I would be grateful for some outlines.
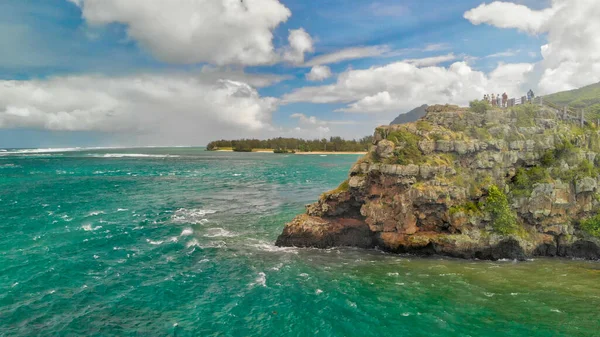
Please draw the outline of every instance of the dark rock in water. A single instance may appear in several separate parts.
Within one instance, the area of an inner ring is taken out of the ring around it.
[[[591,227],[600,225],[600,170],[593,164],[600,162],[600,130],[591,127],[583,129],[557,118],[554,112],[541,107],[525,106],[511,110],[495,110],[481,115],[452,105],[428,106],[428,114],[417,122],[400,125],[383,126],[376,129],[372,150],[351,168],[348,180],[335,190],[322,195],[318,202],[307,206],[307,212],[289,223],[277,241],[277,246],[319,247],[353,246],[364,248],[376,248],[395,253],[408,253],[422,255],[441,255],[471,259],[524,259],[536,256],[549,256],[600,259],[600,240],[595,229],[582,225],[582,221],[594,218]]]
[[[390,124],[390,125],[399,124],[411,123],[416,121],[423,117],[427,114],[427,111],[428,105],[426,104],[412,110],[408,113],[402,114],[395,118]]]

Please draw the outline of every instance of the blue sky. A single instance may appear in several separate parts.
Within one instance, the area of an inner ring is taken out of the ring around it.
[[[261,9],[238,28],[228,33],[231,12],[216,6],[210,17],[203,17],[207,4],[223,3],[228,9],[232,0],[211,1],[188,1],[189,10],[178,12],[176,1],[169,2],[110,0],[11,0],[0,3],[0,87],[9,88],[0,93],[0,147],[124,145],[203,145],[213,138],[291,136],[308,138],[338,135],[350,138],[368,135],[376,125],[387,123],[397,115],[423,103],[463,103],[488,91],[504,90],[516,95],[527,86],[544,91],[576,87],[582,84],[576,80],[552,86],[545,79],[547,67],[564,68],[551,54],[542,56],[540,47],[565,42],[548,40],[556,34],[542,24],[532,28],[522,22],[553,19],[562,0],[505,2],[497,6],[477,0],[451,1],[430,0],[384,1],[349,1],[243,0],[240,4]],[[361,57],[318,63],[325,55],[356,50],[380,50]],[[329,77],[313,82],[306,77],[314,65],[326,68]],[[589,11],[594,1],[583,0],[581,7],[570,10]],[[214,22],[214,26],[186,24],[204,21]],[[297,30],[298,39],[293,42],[290,33]],[[197,103],[189,90],[198,92]],[[272,51],[263,43],[271,39]],[[158,12],[165,18],[153,21]],[[264,26],[267,20],[273,20],[274,25]]]

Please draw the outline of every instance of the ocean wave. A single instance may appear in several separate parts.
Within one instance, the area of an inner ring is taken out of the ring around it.
[[[146,239],[147,242],[152,245],[160,245],[165,241],[155,241],[148,239]]]
[[[21,166],[20,165],[12,164],[2,164],[4,165],[0,165],[0,168],[21,168]]]
[[[170,155],[166,154],[166,155],[144,154],[136,153],[111,153],[107,154],[91,154],[88,156],[92,157],[103,158],[177,158],[181,156],[175,155]]]
[[[185,228],[180,235],[181,236],[189,236],[193,234],[193,229],[189,228]]]
[[[173,215],[171,219],[173,223],[180,224],[203,224],[208,222],[205,215],[217,213],[213,210],[197,209],[191,209],[181,208],[176,210]]]
[[[254,282],[250,284],[251,286],[258,285],[264,287],[266,287],[266,279],[267,281],[266,275],[264,272],[260,272]]]
[[[29,154],[50,153],[71,152],[85,150],[85,148],[76,147],[74,148],[45,148],[27,149],[9,150],[11,151],[6,150],[2,151],[2,155],[9,154]]]
[[[102,228],[102,226],[91,227],[93,226],[90,224],[86,224],[81,227],[84,231],[95,231]]]
[[[252,244],[251,246],[261,251],[268,252],[279,252],[297,254],[299,253],[298,248],[294,247],[278,247],[271,243],[264,242],[260,242],[256,244]]]
[[[206,231],[210,232],[202,236],[212,238],[215,237],[237,237],[235,236],[239,235],[221,228],[210,228]]]

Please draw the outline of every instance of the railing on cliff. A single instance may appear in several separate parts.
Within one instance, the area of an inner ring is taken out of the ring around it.
[[[554,111],[560,119],[579,123],[583,127],[586,123],[590,123],[586,119],[585,113],[585,109],[577,109],[567,106],[560,106],[549,101],[542,96],[533,99],[532,103],[541,105],[550,109]]]
[[[582,126],[590,122],[586,120],[585,113],[585,109],[576,109],[572,107],[566,106],[560,106],[549,101],[542,96],[536,97],[529,101],[526,96],[516,99],[509,99],[507,103],[507,107],[509,107],[531,103],[532,104],[538,104],[541,106],[548,108],[555,113],[558,119],[579,123]],[[600,125],[600,121],[598,121],[597,125]]]

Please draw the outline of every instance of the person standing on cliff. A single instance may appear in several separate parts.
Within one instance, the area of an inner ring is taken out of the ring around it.
[[[492,106],[495,106],[496,104],[496,99],[495,94],[492,94],[491,96],[491,100]]]
[[[507,92],[503,93],[502,98],[502,107],[505,108],[507,107],[508,97],[507,93],[505,93]]]
[[[502,107],[502,99],[500,94],[499,93],[496,97],[497,101],[496,104],[498,107]]]

